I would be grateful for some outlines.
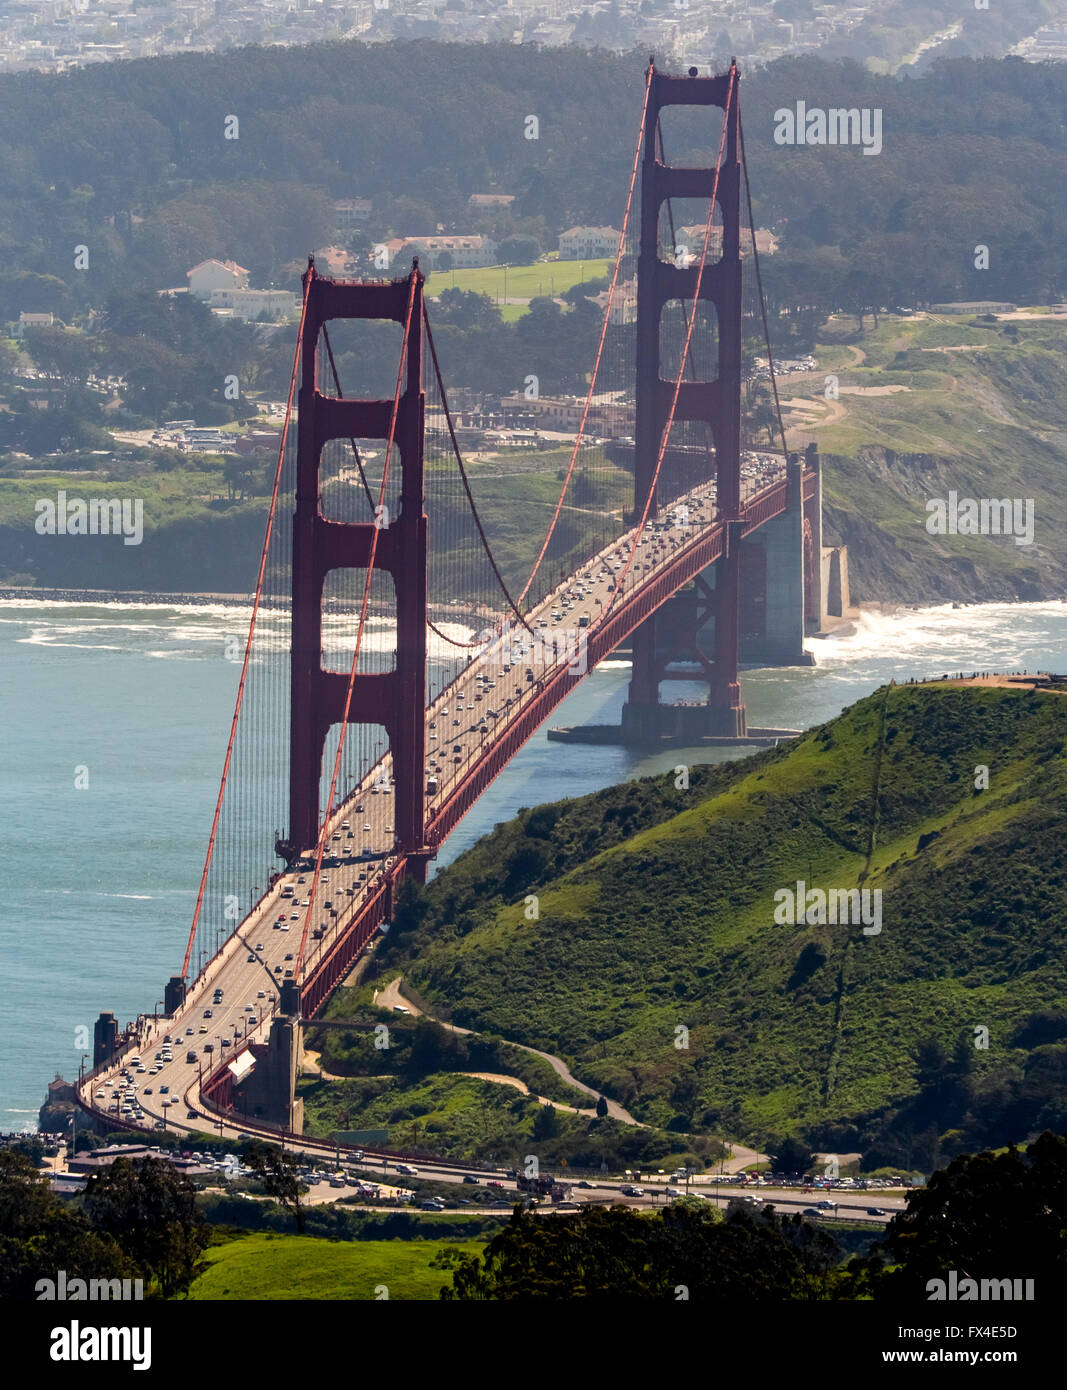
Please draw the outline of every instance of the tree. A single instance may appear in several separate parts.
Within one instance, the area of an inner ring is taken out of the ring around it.
[[[94,343],[79,331],[43,326],[26,331],[25,340],[27,350],[39,369],[48,376],[60,380],[65,386],[84,386],[92,370],[96,352]]]
[[[534,262],[542,251],[537,239],[528,236],[514,235],[501,242],[498,248],[498,258],[501,264],[514,265],[525,265]]]
[[[557,1111],[551,1104],[546,1104],[539,1107],[533,1123],[532,1134],[534,1142],[557,1137],[559,1133],[559,1125]]]
[[[609,1112],[608,1103],[602,1095],[598,1097],[596,1105],[596,1114],[598,1118],[605,1118]]]
[[[771,1169],[774,1173],[795,1174],[803,1174],[809,1172],[816,1159],[808,1146],[791,1137],[776,1144],[770,1157]]]
[[[1022,1153],[1012,1145],[1004,1152],[963,1155],[933,1174],[927,1186],[909,1194],[907,1208],[890,1222],[883,1241],[873,1247],[867,1258],[850,1264],[851,1295],[908,1301],[929,1296],[928,1281],[948,1278],[949,1272],[975,1279],[1033,1278],[1038,1297],[1053,1303],[1067,1291],[1067,1246],[1062,1235],[1067,1226],[1067,1137],[1045,1132]]]
[[[41,1279],[55,1279],[59,1269],[65,1270],[69,1278],[119,1278],[136,1276],[138,1270],[112,1237],[93,1230],[83,1213],[69,1206],[49,1190],[47,1176],[37,1171],[32,1161],[22,1154],[0,1149],[0,1298],[31,1299],[36,1296],[35,1284]]]
[[[260,1178],[268,1195],[276,1200],[294,1216],[297,1234],[303,1234],[305,1227],[306,1216],[301,1198],[309,1189],[298,1177],[298,1162],[295,1155],[275,1145],[255,1141],[245,1148],[244,1161]]]
[[[793,1216],[781,1218],[770,1209],[755,1214],[740,1206],[731,1208],[724,1217],[703,1202],[691,1198],[649,1215],[626,1207],[592,1208],[575,1216],[555,1215],[548,1221],[517,1207],[508,1225],[488,1243],[481,1258],[466,1256],[456,1265],[452,1287],[441,1290],[442,1300],[564,1300],[587,1298],[653,1301],[676,1300],[678,1286],[685,1286],[689,1300],[814,1298],[824,1295],[841,1250],[829,1234]]]
[[[114,1239],[165,1298],[186,1289],[202,1268],[199,1258],[207,1244],[208,1228],[195,1207],[195,1186],[168,1162],[151,1158],[132,1161],[120,1157],[105,1171],[88,1179],[83,1205],[95,1230]]]

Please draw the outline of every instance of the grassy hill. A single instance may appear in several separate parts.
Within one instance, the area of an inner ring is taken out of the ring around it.
[[[1067,359],[1067,319],[1036,314],[1021,321],[935,316],[883,318],[860,335],[853,317],[835,316],[821,329],[817,372],[784,378],[782,392],[793,445],[816,439],[825,458],[824,517],[828,539],[849,544],[853,599],[901,602],[1059,597],[1067,592],[1067,558],[1059,541],[1067,521],[1067,413],[1061,387]],[[1035,522],[1033,545],[1018,546],[1011,537],[932,535],[926,530],[928,500],[947,497],[951,489],[962,497],[1033,498]],[[833,402],[824,398],[827,374],[837,375],[840,395]]]
[[[409,891],[381,961],[402,967],[421,997],[453,1022],[563,1055],[577,1076],[621,1101],[641,1120],[685,1133],[759,1140],[794,1132],[823,1148],[862,1148],[886,1162],[921,1161],[964,1140],[1001,1144],[1039,1125],[1067,1125],[1067,975],[1063,955],[1067,878],[1065,846],[1067,704],[1061,694],[937,684],[884,689],[796,741],[737,764],[694,770],[688,791],[657,778],[522,813],[460,858],[426,889]],[[800,881],[825,888],[869,887],[883,892],[883,931],[866,936],[858,925],[776,925],[774,892]],[[523,915],[528,894],[538,895],[539,920]],[[979,765],[989,768],[989,789],[974,786]],[[988,1028],[988,1047],[975,1046],[978,1028]],[[677,1047],[679,1025],[688,1029],[688,1048]]]
[[[482,1241],[330,1241],[308,1236],[253,1234],[210,1248],[205,1255],[209,1268],[191,1285],[190,1300],[287,1300],[298,1299],[377,1300],[384,1285],[389,1300],[433,1300],[452,1277],[449,1270],[430,1265],[446,1249],[480,1254]]]

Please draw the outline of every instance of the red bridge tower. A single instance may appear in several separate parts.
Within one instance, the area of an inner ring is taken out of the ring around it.
[[[710,687],[699,733],[740,738],[747,730],[738,677],[742,514],[740,456],[742,323],[742,270],[740,244],[741,153],[739,135],[738,75],[734,64],[726,75],[680,77],[652,72],[644,135],[640,240],[638,261],[635,453],[635,506],[639,518],[650,488],[676,384],[661,376],[660,332],[663,309],[671,299],[692,307],[700,281],[700,298],[715,305],[718,334],[718,376],[712,381],[682,381],[674,414],[675,421],[706,421],[714,443],[718,514],[725,522],[724,553],[715,566],[715,587],[700,584],[700,601],[714,618],[714,662],[707,660],[691,633],[688,641],[658,613],[651,616],[632,635],[633,671],[621,725],[624,742],[648,742],[677,732],[675,708],[659,703],[659,685],[671,660],[683,656],[701,662]],[[717,106],[726,112],[726,137],[717,182],[715,168],[672,167],[659,159],[657,135],[660,110],[670,105]],[[698,259],[684,268],[659,257],[659,211],[667,198],[709,199],[714,196],[722,212],[722,255],[718,262],[706,265],[701,277]],[[657,515],[654,497],[648,515]]]

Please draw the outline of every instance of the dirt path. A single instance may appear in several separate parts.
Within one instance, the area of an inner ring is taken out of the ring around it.
[[[577,1090],[597,1099],[600,1093],[575,1078],[562,1059],[541,1050],[518,1043],[510,1044],[547,1061],[560,1078]],[[730,1157],[723,1162],[723,1172],[738,1173],[753,1164],[767,1161],[768,1156],[738,1144],[730,1144]],[[411,1015],[433,1017],[413,1005],[401,992],[402,976],[393,981],[374,997],[378,1006],[392,1008],[399,1004],[408,1009]],[[528,1086],[518,1078],[500,1074],[469,1072],[463,1074],[477,1078],[514,1086],[524,1094],[530,1094]],[[616,1102],[605,1097],[609,1116],[629,1125],[646,1128]],[[553,1105],[556,1109],[573,1112],[575,1106],[538,1096],[540,1103]],[[472,1034],[473,1030],[463,1028],[438,1020],[434,1020],[455,1033]],[[595,1116],[595,1109],[580,1109],[580,1115]]]
[[[524,1095],[531,1095],[529,1088],[520,1078],[509,1075],[485,1072],[462,1072],[461,1075],[494,1083],[511,1086],[517,1089]],[[576,1113],[592,1119],[596,1114],[595,1108],[579,1108],[574,1104],[556,1101],[540,1095],[533,1096],[541,1105],[549,1105],[558,1110],[570,1113]]]
[[[562,1080],[572,1087],[595,1100],[599,1098],[600,1092],[576,1079],[563,1060],[544,1051],[518,1043],[510,1044],[545,1060]],[[421,1016],[424,1011],[417,1009],[400,991],[402,977],[398,977],[379,993],[375,994],[374,1002],[380,1007],[394,1009],[398,1006],[406,1008],[412,1016]],[[605,1096],[609,1116],[623,1123],[644,1128],[623,1106]],[[433,1019],[444,1027],[458,1034],[472,1034],[473,1030],[465,1029],[438,1019]],[[574,1107],[561,1103],[559,1108],[570,1109]]]
[[[909,392],[912,388],[904,384],[889,384],[880,386],[863,386],[845,385],[839,386],[839,393],[861,396],[884,396],[902,392]]]
[[[837,423],[844,418],[847,412],[844,404],[838,399],[831,399],[820,395],[812,397],[799,397],[781,398],[782,411],[791,411],[796,418],[785,422],[787,430],[792,429],[807,431],[823,428]],[[813,412],[820,408],[825,412],[816,418],[811,418]]]

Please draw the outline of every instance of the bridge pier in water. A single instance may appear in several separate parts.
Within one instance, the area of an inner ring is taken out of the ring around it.
[[[669,76],[652,71],[647,105],[641,190],[641,224],[637,274],[637,331],[634,471],[635,518],[655,519],[657,512],[656,490],[674,422],[704,425],[708,460],[714,460],[715,505],[724,529],[721,553],[711,566],[634,631],[631,641],[633,673],[616,740],[625,743],[745,741],[760,734],[748,730],[739,677],[745,630],[754,628],[755,660],[804,663],[804,474],[798,459],[787,464],[788,496],[786,513],[763,524],[774,531],[751,542],[744,537],[752,527],[742,499],[741,398],[743,341],[741,228],[742,158],[736,66],[728,74],[710,78]],[[706,303],[714,313],[717,327],[716,376],[708,380],[670,381],[662,363],[661,330],[665,308],[673,301],[681,303],[691,338],[690,316]],[[685,168],[668,165],[658,136],[661,110],[671,105],[721,107],[724,113],[723,140],[718,168]],[[718,205],[722,218],[720,259],[712,265],[668,262],[660,256],[660,219],[662,206],[673,197],[709,199],[709,226]],[[705,703],[662,703],[661,682],[695,678],[708,684]],[[599,741],[607,741],[604,728],[589,732]]]

